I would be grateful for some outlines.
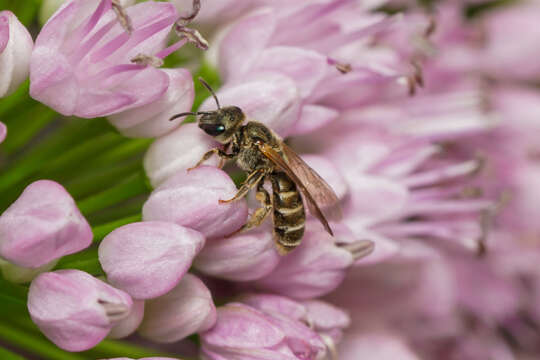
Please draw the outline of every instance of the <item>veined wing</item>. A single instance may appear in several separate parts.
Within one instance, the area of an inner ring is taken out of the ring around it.
[[[259,150],[294,181],[306,199],[307,204],[310,211],[323,225],[330,235],[334,235],[328,223],[327,218],[336,219],[340,217],[339,200],[337,196],[330,186],[290,148],[286,144],[282,143],[283,152],[286,159],[281,156],[275,149],[266,144],[258,144]]]

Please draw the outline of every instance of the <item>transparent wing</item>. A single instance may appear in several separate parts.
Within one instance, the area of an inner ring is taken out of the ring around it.
[[[276,151],[270,146],[266,144],[259,144],[258,146],[260,151],[284,172],[295,182],[306,199],[307,204],[310,211],[323,225],[328,232],[332,235],[334,235],[328,223],[327,218],[332,219],[336,219],[340,218],[339,200],[337,196],[330,186],[289,147],[283,143],[282,147],[285,159]]]

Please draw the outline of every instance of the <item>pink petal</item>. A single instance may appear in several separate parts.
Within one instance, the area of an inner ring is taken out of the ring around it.
[[[273,11],[269,8],[263,8],[236,22],[228,31],[220,43],[219,56],[219,68],[224,81],[237,77],[242,74],[246,74],[252,66],[266,46],[274,32],[276,22]]]
[[[247,207],[244,199],[226,204],[219,204],[218,201],[232,198],[236,193],[236,187],[227,174],[221,170],[206,166],[202,166],[189,172],[185,171],[179,172],[154,190],[150,197],[143,207],[143,217],[144,221],[158,220],[172,222],[200,231],[208,239],[225,236],[240,228],[245,223],[247,216]]]
[[[307,98],[315,88],[326,75],[329,68],[326,57],[316,52],[296,47],[277,46],[264,49],[252,67],[251,72],[263,72],[267,71],[280,73],[285,75],[292,79],[296,84],[302,98]]]
[[[175,130],[155,140],[146,152],[144,160],[144,166],[146,173],[155,188],[177,173],[183,172],[196,165],[205,153],[219,144],[199,129],[196,123],[191,123],[182,125]],[[205,162],[206,165],[217,166],[219,162],[218,156],[215,156]]]
[[[28,77],[29,69],[30,55],[32,51],[33,41],[28,31],[12,12],[6,10],[0,13],[0,67],[2,70],[0,73],[0,97],[7,96],[17,89],[20,84]]]
[[[169,85],[164,95],[156,101],[149,104],[134,108],[109,116],[109,120],[123,135],[131,137],[157,137],[162,136],[174,129],[180,125],[181,120],[169,121],[172,116],[178,113],[189,111],[191,109],[194,97],[194,91],[192,78],[190,72],[185,69],[166,69],[162,71],[169,77]]]
[[[135,332],[141,323],[143,318],[144,312],[144,301],[140,300],[134,300],[131,310],[128,316],[124,319],[119,322],[113,327],[108,335],[109,338],[116,339],[124,338],[130,335]]]
[[[217,95],[222,105],[232,105],[240,107],[244,112],[248,119],[260,122],[268,126],[281,136],[287,136],[291,131],[294,125],[298,120],[300,113],[300,99],[297,87],[291,79],[278,73],[268,73],[264,74],[256,74],[251,77],[244,80],[240,83],[231,85],[223,88],[218,91]],[[208,98],[202,105],[200,110],[211,110],[215,109],[215,105],[212,99]]]
[[[339,115],[338,111],[335,110],[328,107],[317,105],[303,105],[301,111],[300,118],[295,125],[291,135],[302,135],[306,134],[323,127],[327,124],[337,119]]]
[[[196,259],[194,263],[195,268],[205,274],[225,279],[236,281],[249,281],[261,278],[271,272],[278,264],[280,256],[275,249],[274,241],[271,230],[266,225],[248,232],[221,239],[214,239],[208,242]]]
[[[159,298],[153,299],[146,302],[145,316],[139,330],[139,334],[153,341],[168,343],[178,341],[194,333],[206,331],[213,326],[216,320],[216,310],[210,292],[206,287],[202,281],[195,276],[187,273],[182,280],[173,290]]]
[[[275,346],[284,340],[285,335],[279,328],[275,326],[260,312],[245,305],[236,303],[232,303],[217,309],[217,321],[214,327],[202,335],[203,342],[209,345],[232,348],[241,348],[250,349],[267,348]]]

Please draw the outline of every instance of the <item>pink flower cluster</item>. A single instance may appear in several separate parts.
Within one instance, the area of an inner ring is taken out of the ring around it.
[[[142,207],[142,221],[125,225],[109,233],[99,244],[98,255],[105,279],[77,270],[52,270],[61,257],[83,250],[92,244],[92,230],[63,186],[49,180],[34,182],[0,217],[0,253],[4,277],[17,282],[31,281],[27,306],[33,321],[52,342],[69,351],[88,350],[106,337],[122,338],[134,333],[156,343],[175,343],[197,333],[203,360],[291,359],[359,359],[520,359],[540,353],[540,295],[538,203],[540,106],[537,28],[540,6],[530,1],[485,11],[465,20],[463,9],[469,2],[437,2],[431,15],[407,1],[318,0],[314,1],[206,1],[194,23],[214,34],[206,60],[218,69],[223,85],[215,92],[222,106],[239,106],[249,118],[263,123],[285,139],[335,190],[344,213],[342,221],[331,223],[335,234],[331,237],[315,219],[308,217],[301,245],[285,257],[276,252],[270,223],[238,233],[258,204],[253,197],[220,205],[219,200],[232,198],[238,190],[230,175],[236,169],[221,170],[215,158],[191,170],[205,152],[219,145],[195,125],[169,121],[171,115],[191,110],[195,91],[188,69],[161,69],[162,59],[189,41],[205,47],[201,34],[186,27],[198,11],[199,1],[144,2],[124,8],[109,0],[70,0],[64,3],[41,30],[30,58],[30,95],[63,114],[90,117],[106,116],[126,136],[156,138],[144,157],[144,169],[154,189]],[[0,15],[0,63],[12,64],[0,85],[13,90],[29,67],[10,58],[26,45],[12,47],[27,40],[14,17]],[[379,9],[405,5],[409,11],[393,16]],[[211,97],[200,106],[202,112],[216,109]],[[171,28],[181,37],[166,47]],[[6,132],[0,123],[0,142]]]

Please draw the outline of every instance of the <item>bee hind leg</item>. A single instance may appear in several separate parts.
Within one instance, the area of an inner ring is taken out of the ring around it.
[[[256,199],[261,203],[261,207],[256,210],[251,216],[249,220],[241,228],[228,236],[234,235],[240,232],[246,231],[255,227],[258,227],[267,217],[271,212],[273,208],[270,196],[263,186],[263,182],[261,180],[257,186],[257,190]]]
[[[266,174],[266,170],[260,169],[252,172],[247,178],[237,192],[233,198],[226,200],[219,200],[219,203],[222,204],[233,202],[243,197],[263,179]]]

